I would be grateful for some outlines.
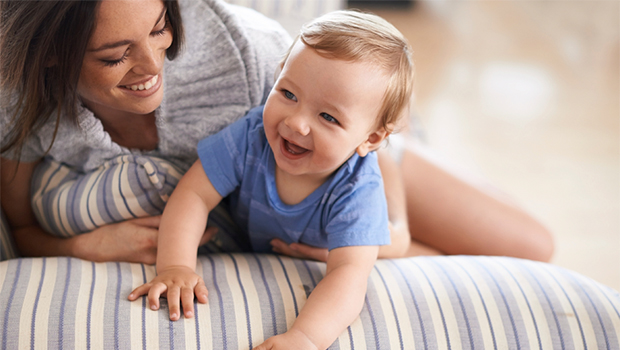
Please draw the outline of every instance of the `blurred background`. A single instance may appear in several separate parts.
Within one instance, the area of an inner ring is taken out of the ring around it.
[[[574,270],[620,291],[620,1],[420,1],[399,6],[389,1],[384,4],[356,2],[355,7],[365,8],[387,19],[407,37],[413,47],[416,66],[416,111],[428,145],[450,162],[485,179],[514,198],[553,232],[556,240],[556,250],[552,263]]]
[[[480,176],[512,197],[553,232],[556,240],[556,251],[552,263],[576,271],[620,291],[620,1],[436,1],[250,0],[228,0],[256,8],[279,21],[294,35],[301,24],[325,12],[346,7],[362,9],[382,16],[398,28],[409,40],[413,48],[416,67],[415,106],[416,135],[442,158],[466,172]]]

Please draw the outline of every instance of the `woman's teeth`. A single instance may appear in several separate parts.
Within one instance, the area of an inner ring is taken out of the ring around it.
[[[156,75],[150,80],[143,84],[136,85],[126,86],[125,87],[134,91],[141,90],[139,91],[146,90],[147,90],[154,86],[157,83],[158,79],[158,75]]]

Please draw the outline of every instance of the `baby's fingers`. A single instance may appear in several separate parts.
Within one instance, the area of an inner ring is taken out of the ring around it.
[[[180,311],[180,303],[181,291],[180,287],[176,286],[171,286],[167,291],[167,296],[169,312],[169,316],[170,320],[175,321],[179,319],[181,314]]]
[[[199,302],[204,304],[208,302],[208,290],[205,285],[201,278],[200,280],[197,284],[194,289],[194,293],[196,297]]]
[[[152,310],[158,310],[160,306],[159,300],[161,295],[166,292],[168,288],[167,287],[164,283],[157,283],[152,285],[148,293],[148,299],[149,305]]]
[[[193,289],[189,287],[185,287],[181,289],[181,301],[185,317],[190,318],[194,316],[194,295],[200,303],[207,303],[208,299],[207,297],[208,291],[202,279],[199,279]]]
[[[129,295],[127,300],[134,301],[140,297],[140,296],[145,295],[150,291],[151,285],[152,284],[148,283],[135,288]]]
[[[181,290],[181,301],[183,309],[184,315],[187,319],[193,317],[194,313],[194,292],[192,288],[188,287],[183,287]]]

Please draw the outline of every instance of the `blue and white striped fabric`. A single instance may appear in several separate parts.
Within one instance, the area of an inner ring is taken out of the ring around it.
[[[197,268],[209,288],[209,304],[197,304],[196,318],[170,322],[164,301],[161,311],[150,311],[144,299],[129,303],[126,297],[133,288],[152,278],[156,271],[152,266],[124,263],[94,263],[72,258],[56,258],[16,259],[0,263],[0,348],[95,349],[250,349],[271,335],[284,332],[291,324],[325,271],[325,264],[272,255],[244,254],[200,255]],[[365,305],[358,319],[343,333],[329,349],[620,349],[620,295],[615,291],[579,274],[548,264],[511,258],[455,256],[451,257],[423,257],[378,261],[370,277]]]
[[[35,169],[32,182],[32,207],[38,221],[47,232],[60,237],[68,237],[91,231],[101,226],[135,218],[161,214],[167,200],[183,174],[182,170],[167,161],[158,158],[145,156],[123,155],[105,162],[100,168],[88,173],[79,173],[65,165],[51,160],[45,160]],[[201,248],[201,253],[250,251],[249,241],[237,228],[222,205],[218,206],[209,214],[209,226],[215,226],[220,229],[217,235],[211,241]],[[3,219],[0,234],[0,261],[16,256],[8,229]]]
[[[134,218],[161,214],[169,195],[177,184],[183,173],[169,162],[153,157],[123,155],[105,162],[100,168],[85,174],[74,171],[66,165],[48,159],[37,167],[33,175],[32,184],[32,208],[41,226],[49,233],[65,237],[91,231],[103,225]]]

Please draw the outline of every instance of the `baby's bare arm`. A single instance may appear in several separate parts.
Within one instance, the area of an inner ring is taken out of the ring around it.
[[[170,319],[177,320],[180,316],[180,307],[182,303],[185,316],[192,317],[194,294],[199,301],[205,303],[207,296],[207,290],[202,279],[194,273],[196,265],[196,253],[205,229],[209,211],[219,203],[222,198],[213,186],[204,172],[199,159],[183,177],[173,192],[164,210],[159,229],[157,261],[157,276],[152,281],[137,288],[129,295],[129,300],[136,300],[139,296],[147,294],[151,308],[158,309],[160,296],[165,295],[168,300]]]
[[[303,349],[327,349],[337,338],[359,315],[363,306],[369,276],[377,257],[379,246],[353,246],[333,249],[328,255],[326,275],[312,292],[292,327],[284,334],[270,338],[255,349],[278,349],[281,340],[287,340],[291,337],[299,338],[299,344],[314,344]]]

